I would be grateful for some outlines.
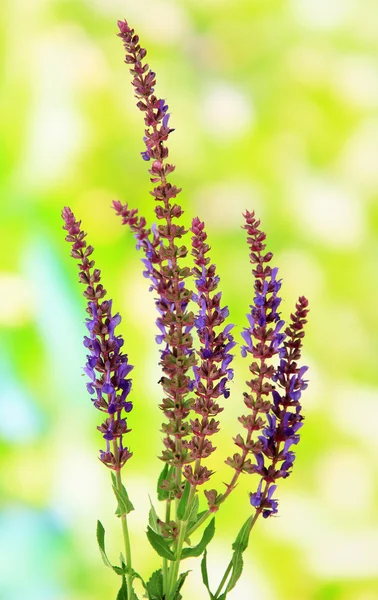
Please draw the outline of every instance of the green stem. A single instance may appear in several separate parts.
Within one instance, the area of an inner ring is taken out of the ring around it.
[[[126,514],[121,514],[121,521],[124,544],[125,551],[126,567],[126,578],[127,590],[128,598],[131,599],[132,595],[132,581],[131,577],[132,571],[131,548]],[[116,477],[116,482],[117,488],[121,493],[122,487],[122,481],[120,469],[115,471]],[[118,454],[118,450],[115,439],[113,443],[114,454],[117,458]]]
[[[183,543],[184,543],[187,524],[187,521],[182,521],[180,525],[180,529],[178,538],[177,542],[176,555],[176,559],[173,563],[171,567],[171,571],[169,583],[169,588],[167,594],[167,600],[174,600],[173,595],[173,591],[177,580],[180,564],[181,558],[181,554],[183,547]]]
[[[212,511],[208,510],[207,512],[203,514],[203,515],[192,527],[187,533],[188,537],[190,537],[193,533],[195,531],[208,519],[208,517],[214,514]]]
[[[218,588],[215,593],[215,597],[216,599],[222,590],[233,566],[232,559],[231,559],[223,576]],[[250,529],[250,533],[255,524],[260,514],[261,513],[256,511],[255,515],[251,523]],[[227,593],[227,589],[226,587],[226,591]]]
[[[227,568],[219,585],[215,593],[215,597],[217,598],[223,588],[224,585],[232,568],[232,560],[231,560]]]
[[[167,591],[167,600],[174,600],[173,595],[171,596],[175,587],[177,580],[180,566],[182,549],[186,536],[186,532],[188,523],[187,519],[180,522],[179,534],[177,539],[176,554],[176,559],[173,563],[171,567],[168,590]],[[187,504],[188,508],[191,503],[196,492],[196,486],[191,486]]]
[[[169,575],[169,568],[168,559],[164,558],[163,559],[163,589],[165,593],[167,590]],[[166,501],[166,506],[165,523],[169,523],[170,519],[171,507],[171,500],[169,497]]]

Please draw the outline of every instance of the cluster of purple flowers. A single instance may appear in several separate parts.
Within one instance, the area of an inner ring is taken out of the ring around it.
[[[246,345],[241,347],[242,356],[246,357],[248,353],[253,354],[253,341],[254,339],[261,343],[263,340],[262,333],[258,328],[262,328],[271,323],[275,323],[274,330],[269,334],[271,338],[269,347],[265,349],[265,358],[269,358],[277,352],[285,338],[285,334],[280,332],[285,323],[279,316],[278,309],[282,299],[278,297],[278,293],[281,287],[281,280],[277,280],[278,268],[273,268],[263,281],[258,279],[260,285],[256,285],[254,303],[251,307],[251,311],[247,316],[249,323],[249,327],[243,329],[242,336]]]
[[[183,264],[189,253],[182,239],[188,232],[178,221],[184,213],[176,198],[181,190],[167,180],[176,167],[166,161],[169,154],[166,142],[173,129],[169,126],[170,116],[166,102],[155,95],[156,75],[144,61],[146,50],[140,46],[138,36],[126,21],[118,21],[119,35],[123,43],[138,107],[144,115],[145,131],[142,158],[148,162],[157,222],[149,228],[145,218],[127,205],[115,200],[112,208],[134,235],[139,249],[143,252],[144,277],[148,278],[158,314],[156,342],[161,346],[160,359],[163,375],[160,380],[164,395],[160,407],[166,419],[162,426],[164,448],[160,459],[166,463],[158,482],[158,498],[166,501],[164,522],[151,508],[147,538],[163,560],[163,565],[144,586],[147,593],[172,600],[182,596],[178,593],[188,572],[179,575],[181,559],[201,555],[214,533],[214,517],[208,524],[197,547],[184,548],[193,532],[215,512],[235,488],[241,473],[258,474],[259,480],[256,491],[248,495],[255,514],[244,524],[233,545],[234,554],[215,595],[209,589],[205,554],[201,567],[203,580],[211,596],[225,597],[240,576],[241,555],[247,546],[249,533],[260,514],[266,519],[278,512],[278,500],[274,497],[278,479],[289,477],[295,458],[294,451],[304,419],[300,399],[307,382],[304,378],[307,368],[299,364],[308,308],[306,297],[300,297],[287,327],[279,312],[281,283],[277,268],[271,268],[272,252],[266,252],[266,236],[253,212],[246,212],[244,216],[254,280],[254,296],[242,335],[241,355],[251,359],[248,389],[244,394],[244,403],[249,412],[237,418],[246,432],[233,438],[238,450],[224,462],[235,471],[222,495],[214,489],[204,491],[209,509],[198,513],[198,488],[210,480],[214,472],[202,463],[216,450],[213,440],[220,427],[218,416],[224,409],[220,402],[230,397],[230,383],[234,378],[232,349],[236,346],[232,332],[234,325],[228,322],[229,308],[221,305],[222,293],[218,290],[220,279],[209,255],[210,250],[204,223],[197,217],[191,221],[193,269]],[[106,416],[97,428],[102,434],[107,447],[100,451],[100,460],[112,471],[113,488],[118,502],[116,514],[121,517],[126,557],[121,556],[121,567],[112,567],[123,578],[119,597],[136,597],[133,588],[134,577],[142,579],[132,567],[130,543],[126,516],[133,508],[122,482],[120,470],[133,454],[124,446],[124,437],[129,431],[126,416],[134,407],[129,399],[132,367],[122,349],[124,340],[115,332],[122,319],[118,313],[114,314],[111,300],[105,299],[106,292],[101,283],[101,274],[91,257],[94,249],[85,242],[86,234],[70,209],[66,207],[62,213],[67,241],[72,244],[71,254],[79,263],[79,279],[85,286],[84,295],[88,302],[84,345],[88,353],[84,371],[88,378],[87,388],[94,406]],[[105,554],[103,526],[99,522],[97,536],[104,563],[112,566]],[[194,291],[189,290],[187,279],[193,277]],[[198,337],[198,349],[194,348],[193,335]],[[197,306],[191,311],[191,301]]]
[[[160,355],[164,376],[161,381],[165,395],[161,407],[169,422],[163,424],[165,450],[161,458],[182,471],[184,476],[195,486],[208,480],[212,473],[200,464],[202,458],[210,455],[214,449],[207,437],[217,432],[219,423],[214,418],[223,409],[214,401],[221,395],[229,397],[228,381],[233,377],[230,351],[235,344],[231,333],[232,325],[227,325],[217,336],[212,328],[222,324],[228,316],[228,307],[220,308],[220,293],[212,295],[219,282],[214,265],[210,265],[203,223],[197,217],[192,225],[195,266],[193,271],[197,292],[193,294],[186,288],[184,280],[190,275],[190,269],[179,266],[179,261],[187,256],[187,247],[176,243],[187,231],[173,222],[184,213],[179,205],[171,202],[181,190],[167,182],[167,176],[174,171],[174,166],[164,163],[169,154],[165,143],[170,133],[168,105],[153,94],[157,76],[142,61],[147,52],[139,46],[139,38],[125,21],[118,24],[126,52],[125,62],[130,65],[138,108],[144,113],[146,150],[141,154],[144,159],[153,161],[149,171],[154,188],[151,193],[157,202],[155,215],[166,223],[147,230],[145,219],[119,202],[114,204],[117,213],[136,235],[138,246],[144,250],[144,275],[150,279],[151,287],[157,294],[155,303],[159,313],[157,342],[166,344]],[[255,284],[255,297],[248,316],[249,326],[242,331],[244,343],[241,350],[244,357],[252,354],[253,360],[250,368],[253,378],[247,382],[251,393],[244,393],[244,403],[252,412],[238,418],[247,432],[245,439],[239,434],[233,439],[241,451],[225,462],[234,469],[235,473],[224,494],[219,496],[214,489],[206,492],[210,509],[215,511],[235,487],[240,473],[259,473],[268,486],[262,491],[262,481],[256,493],[251,495],[251,504],[266,517],[276,511],[276,501],[272,499],[272,482],[289,472],[295,455],[290,448],[298,439],[297,433],[303,419],[298,405],[295,412],[281,409],[275,385],[284,379],[269,360],[276,355],[281,359],[280,368],[285,368],[285,339],[292,334],[289,326],[283,333],[284,323],[279,314],[281,281],[277,278],[279,269],[270,267],[272,252],[264,253],[266,237],[253,213],[246,212],[245,217]],[[191,330],[195,326],[201,345],[196,363]],[[196,316],[186,309],[191,298],[198,303],[199,311]],[[165,482],[170,490],[180,495],[177,477],[175,483]],[[186,421],[191,409],[202,418]],[[191,390],[197,395],[194,401],[187,398]],[[295,394],[300,383],[290,383]],[[194,379],[189,377],[189,369],[193,369]],[[275,469],[279,460],[282,464],[280,470]],[[261,432],[256,441],[253,437],[256,432]],[[265,459],[273,463],[265,467]],[[249,455],[256,456],[253,463]],[[280,447],[283,435],[284,448]],[[189,463],[196,461],[194,468]]]
[[[247,384],[252,392],[244,395],[244,402],[253,412],[238,419],[247,431],[245,440],[240,434],[233,440],[242,451],[226,461],[236,472],[228,488],[225,496],[232,490],[241,472],[258,473],[261,478],[256,492],[250,495],[251,505],[266,518],[277,512],[278,502],[272,497],[276,488],[275,482],[280,478],[286,478],[290,473],[295,457],[291,447],[299,442],[298,431],[302,425],[303,418],[299,401],[302,391],[308,384],[302,379],[307,367],[298,367],[297,362],[301,355],[301,341],[304,334],[303,330],[306,320],[308,302],[304,297],[300,298],[286,330],[281,332],[285,324],[278,311],[281,300],[278,295],[282,283],[277,278],[278,268],[271,268],[269,264],[273,256],[271,252],[264,254],[266,236],[259,228],[260,223],[253,213],[246,212],[245,216],[251,262],[254,266],[252,272],[255,278],[255,293],[254,302],[248,315],[249,327],[244,329],[242,335],[246,344],[242,348],[242,356],[252,355],[254,359],[249,369],[254,376]],[[267,360],[278,354],[279,363],[277,368]],[[280,394],[275,387],[275,383],[284,390],[284,394]],[[247,454],[253,454],[257,462],[252,463]],[[262,435],[253,440],[253,434],[260,431]]]
[[[220,307],[221,292],[215,293],[219,283],[219,278],[216,274],[216,268],[214,264],[209,265],[211,259],[206,255],[211,249],[206,242],[207,235],[204,229],[204,223],[195,217],[192,222],[192,253],[194,260],[193,276],[198,293],[193,294],[192,299],[198,303],[199,311],[194,322],[200,343],[200,348],[197,353],[200,360],[199,364],[193,367],[195,378],[190,384],[197,397],[191,409],[201,418],[191,419],[192,437],[185,445],[190,451],[190,457],[196,461],[194,469],[189,465],[184,466],[184,475],[193,486],[201,485],[210,479],[212,472],[206,467],[201,465],[201,459],[206,458],[216,449],[207,438],[219,431],[219,422],[214,419],[223,409],[216,401],[221,395],[228,399],[230,393],[226,385],[233,377],[233,369],[229,367],[234,355],[230,353],[235,344],[231,332],[233,325],[229,324],[218,333],[216,329],[222,326],[229,314],[228,307]]]
[[[272,379],[278,384],[280,392],[276,389],[272,391],[273,401],[270,413],[267,417],[269,425],[262,430],[263,435],[258,437],[261,444],[261,452],[256,453],[257,466],[254,471],[261,476],[259,487],[256,493],[250,495],[251,505],[261,511],[265,518],[277,512],[277,501],[271,498],[276,488],[275,481],[280,478],[287,478],[290,474],[295,458],[295,454],[291,447],[299,442],[298,430],[302,427],[304,418],[301,412],[302,408],[300,402],[302,391],[307,388],[307,381],[302,378],[307,370],[305,366],[299,367],[297,361],[301,355],[301,348],[308,309],[308,302],[306,298],[300,297],[286,331],[286,339],[280,350],[280,362]],[[266,467],[264,457],[271,463]],[[265,481],[264,493],[260,492]]]
[[[88,257],[93,253],[93,246],[87,246],[85,239],[86,234],[81,228],[81,222],[76,220],[74,215],[69,208],[65,207],[62,212],[62,217],[65,223],[63,227],[68,233],[65,240],[72,244],[71,256],[80,261],[78,265],[80,282],[86,285],[84,295],[88,301],[87,312],[89,316],[85,322],[90,336],[84,336],[84,345],[89,352],[84,370],[89,379],[87,388],[92,397],[92,401],[95,407],[108,415],[104,422],[98,427],[106,441],[106,451],[100,450],[100,459],[105,465],[114,470],[119,470],[132,455],[123,444],[123,436],[130,431],[127,427],[127,423],[123,415],[123,410],[126,414],[132,410],[132,403],[127,399],[131,389],[131,380],[128,376],[133,367],[128,362],[128,357],[120,351],[125,342],[120,335],[115,335],[115,329],[121,320],[119,313],[112,315],[112,300],[101,300],[106,296],[106,291],[100,282],[101,271],[94,268],[95,262]],[[113,442],[112,449],[109,442]]]
[[[151,281],[151,289],[157,293],[155,303],[159,313],[157,324],[160,333],[156,337],[157,343],[165,343],[160,362],[164,375],[161,382],[165,396],[160,407],[168,421],[161,426],[166,435],[163,441],[165,446],[161,459],[175,467],[175,474],[162,485],[176,496],[181,495],[181,468],[192,460],[183,440],[192,430],[187,419],[191,408],[190,392],[191,380],[189,372],[196,362],[191,331],[194,324],[194,313],[187,308],[192,294],[184,281],[191,275],[190,268],[179,264],[187,256],[188,250],[180,241],[187,230],[176,222],[184,212],[174,200],[181,190],[166,180],[174,170],[174,166],[166,163],[168,149],[164,143],[173,130],[168,127],[169,114],[165,101],[154,96],[156,77],[147,64],[141,63],[147,52],[139,46],[139,38],[125,21],[118,21],[119,35],[123,42],[126,53],[125,62],[131,66],[132,82],[138,102],[137,107],[144,113],[146,150],[141,154],[144,159],[153,161],[149,170],[151,182],[156,185],[151,193],[156,202],[155,213],[159,223],[152,231],[145,228],[145,219],[136,217],[136,213],[120,203],[115,203],[116,212],[136,235],[138,244],[145,254],[144,262],[145,274]]]

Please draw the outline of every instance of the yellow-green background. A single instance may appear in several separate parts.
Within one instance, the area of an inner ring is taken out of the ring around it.
[[[151,220],[153,213],[146,163],[141,160],[143,123],[134,101],[120,41],[115,36],[117,18],[127,17],[139,33],[158,78],[157,93],[168,100],[175,132],[170,137],[171,158],[178,167],[173,180],[181,187],[186,225],[195,214],[205,219],[225,298],[240,333],[253,293],[241,212],[254,209],[261,217],[284,282],[282,311],[287,317],[298,294],[309,296],[311,311],[305,346],[305,363],[310,365],[310,387],[303,397],[306,419],[293,476],[279,484],[280,516],[258,523],[246,553],[244,577],[230,598],[269,600],[370,600],[378,598],[377,452],[378,448],[378,9],[376,0],[186,0],[3,0],[0,9],[1,44],[0,383],[0,600],[109,600],[116,597],[117,577],[103,566],[95,544],[95,522],[100,517],[107,529],[109,554],[116,561],[122,543],[107,471],[96,458],[102,436],[95,430],[101,415],[92,408],[80,370],[86,358],[82,343],[85,304],[61,226],[60,209],[68,203],[83,222],[116,309],[124,316],[120,327],[134,372],[134,410],[129,417],[129,444],[135,455],[127,466],[127,487],[137,510],[129,516],[136,568],[145,576],[158,564],[145,538],[149,494],[155,499],[155,477],[160,468],[160,394],[153,303],[132,238],[108,208],[115,197],[132,204]],[[228,560],[235,531],[249,515],[248,491],[255,489],[257,478],[246,477],[218,515],[217,537],[209,553],[210,571],[214,589]],[[241,399],[248,368],[237,356],[232,394],[221,417],[223,432],[218,437],[218,452],[212,463],[217,487],[231,476],[223,460],[233,449],[231,439],[240,429],[235,419],[243,410]],[[183,597],[204,599],[197,565],[188,563],[193,569]]]

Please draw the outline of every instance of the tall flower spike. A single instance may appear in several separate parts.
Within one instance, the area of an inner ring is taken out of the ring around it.
[[[130,431],[123,414],[132,411],[132,403],[127,399],[131,389],[131,380],[127,377],[133,367],[128,363],[128,357],[120,351],[125,341],[119,336],[115,335],[115,329],[121,320],[119,313],[112,315],[112,300],[102,300],[106,295],[106,291],[100,282],[101,271],[95,268],[94,260],[89,258],[93,252],[93,247],[87,245],[85,240],[86,234],[81,228],[81,221],[76,221],[75,217],[70,208],[65,207],[62,212],[62,217],[65,223],[63,227],[68,233],[65,239],[72,244],[71,254],[79,263],[79,279],[86,287],[83,295],[88,299],[86,325],[90,335],[84,337],[84,345],[89,352],[84,370],[89,379],[87,388],[94,406],[108,416],[98,428],[106,442],[106,450],[100,450],[100,460],[108,467],[113,470],[120,470],[132,454],[123,444],[123,436]]]
[[[247,455],[260,455],[262,447],[261,440],[253,441],[253,435],[264,428],[266,424],[266,416],[270,411],[272,405],[270,399],[274,386],[271,382],[275,371],[270,359],[279,353],[286,335],[281,332],[285,322],[279,316],[278,310],[281,300],[278,294],[282,283],[277,279],[278,269],[268,265],[274,255],[270,252],[265,253],[265,245],[266,234],[259,229],[260,222],[255,218],[255,214],[247,211],[244,216],[246,223],[243,228],[248,232],[247,242],[250,248],[250,259],[253,266],[252,272],[255,278],[254,289],[255,295],[253,303],[250,307],[251,311],[247,316],[250,325],[241,333],[245,343],[241,350],[243,357],[250,355],[254,358],[250,368],[253,378],[246,383],[250,389],[250,393],[244,392],[244,404],[252,411],[250,414],[241,416],[238,420],[247,431],[246,436],[238,435],[233,439],[240,451],[227,459],[226,463],[234,469],[235,473],[225,492],[221,497],[223,502],[234,488],[241,473],[254,473],[257,467]],[[211,498],[215,499],[214,489]],[[210,502],[210,509],[215,509]]]
[[[224,409],[216,402],[220,396],[229,397],[230,393],[226,385],[233,377],[233,371],[230,365],[234,356],[230,353],[235,344],[230,332],[234,325],[229,324],[218,333],[217,329],[222,326],[229,314],[228,307],[220,308],[221,292],[215,293],[220,279],[216,274],[216,268],[214,264],[209,265],[210,259],[207,255],[211,247],[206,243],[207,235],[204,229],[204,224],[198,217],[192,220],[192,252],[195,264],[193,271],[197,293],[193,295],[193,299],[197,302],[199,309],[195,324],[201,346],[198,353],[200,364],[194,367],[195,379],[193,383],[193,390],[196,396],[196,400],[192,408],[199,417],[191,421],[193,436],[186,446],[190,451],[190,456],[196,460],[194,470],[191,465],[186,465],[184,469],[184,476],[195,486],[202,484],[209,480],[212,473],[207,467],[201,465],[201,459],[208,457],[215,449],[208,437],[218,432],[219,421],[213,419]]]
[[[295,458],[295,454],[291,447],[299,442],[298,432],[301,427],[304,418],[301,412],[302,408],[300,402],[302,391],[307,388],[307,382],[302,378],[307,370],[305,366],[300,367],[297,362],[301,356],[301,349],[308,310],[308,300],[304,297],[300,297],[285,333],[287,337],[280,351],[280,362],[272,379],[278,384],[278,389],[272,390],[273,405],[268,418],[269,425],[263,431],[259,439],[261,446],[261,451],[256,454],[257,464],[256,471],[261,477],[257,492],[250,495],[251,505],[266,518],[277,512],[278,501],[271,498],[276,488],[275,482],[280,478],[287,478],[290,474]],[[264,491],[261,490],[264,481]],[[270,463],[267,467],[265,462]]]
[[[188,371],[194,365],[196,360],[192,347],[193,340],[190,332],[194,323],[194,314],[186,309],[192,293],[185,287],[185,280],[191,273],[189,268],[180,266],[180,260],[187,256],[187,247],[178,243],[187,230],[174,222],[183,214],[181,207],[173,201],[181,190],[167,181],[167,176],[174,171],[174,166],[165,162],[168,156],[168,148],[164,145],[172,130],[168,125],[169,117],[168,108],[164,100],[154,96],[155,76],[147,64],[142,63],[147,52],[139,44],[139,38],[125,21],[118,21],[119,35],[123,42],[126,53],[125,62],[131,66],[130,71],[133,77],[132,84],[138,101],[137,106],[145,115],[144,119],[146,127],[144,140],[146,148],[142,155],[144,160],[153,162],[149,170],[151,182],[156,185],[151,193],[157,203],[155,210],[156,218],[164,223],[157,226],[156,233],[160,243],[153,247],[151,261],[151,247],[146,238],[141,240],[137,231],[138,244],[146,253],[145,265],[147,274],[152,282],[151,288],[157,292],[156,306],[159,312],[157,343],[165,343],[165,348],[161,353],[161,364],[164,375],[161,380],[165,396],[160,407],[169,422],[162,425],[166,436],[164,440],[165,449],[162,454],[162,459],[175,467],[175,480],[163,482],[166,487],[178,497],[181,492],[181,467],[190,460],[188,451],[183,444],[183,438],[190,434],[190,425],[186,420],[189,414],[192,400],[188,398],[190,382]],[[123,218],[123,222],[131,224],[127,215],[127,208],[117,205],[116,210]]]

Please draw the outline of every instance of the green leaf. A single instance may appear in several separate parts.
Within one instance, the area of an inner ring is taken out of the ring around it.
[[[184,490],[178,504],[177,511],[177,516],[179,520],[183,520],[184,518],[188,502],[189,495],[190,491],[190,482],[187,480],[185,484]]]
[[[128,600],[128,596],[126,579],[124,575],[123,574],[122,581],[122,585],[117,595],[117,596],[116,600]],[[131,589],[131,600],[138,600],[138,598],[134,590],[135,589]],[[134,573],[139,577],[140,577],[136,572],[132,572]]]
[[[153,505],[150,497],[149,497],[151,508],[149,512],[149,524],[151,528],[155,533],[159,533],[158,520],[158,516],[155,509]]]
[[[190,523],[190,526],[188,527],[187,534],[189,536],[191,535],[191,531],[196,525],[202,516],[206,513],[208,513],[207,509],[197,514],[195,521]]]
[[[163,570],[159,569],[152,574],[148,582],[147,581],[146,587],[148,594],[149,600],[163,600],[163,580],[162,571]]]
[[[161,484],[162,484],[163,480],[167,479],[168,475],[169,469],[168,463],[165,463],[164,467],[159,476],[157,486],[157,496],[159,501],[163,501],[169,498],[169,492],[160,488]]]
[[[214,516],[204,531],[202,538],[199,543],[195,547],[189,548],[184,548],[182,552],[181,558],[184,559],[190,557],[199,557],[204,551],[206,547],[213,537],[215,532],[215,519]]]
[[[232,568],[231,576],[225,591],[226,594],[234,588],[242,573],[243,567],[242,551],[236,550],[233,555],[232,560],[233,567]]]
[[[242,554],[248,546],[251,527],[253,516],[250,516],[242,526],[238,533],[235,542],[231,545],[234,551],[231,559],[232,565],[231,573],[225,592],[217,600],[221,600],[222,596],[226,597],[227,593],[234,588],[242,573],[243,569],[243,561]]]
[[[123,575],[125,571],[124,568],[112,565],[107,556],[105,549],[105,530],[101,522],[98,519],[97,523],[97,527],[96,534],[97,540],[102,558],[105,565],[111,568],[119,575]],[[122,565],[122,560],[121,563]]]
[[[208,510],[204,510],[197,514],[196,523],[198,522],[200,518],[202,518],[203,515],[208,512]]]
[[[133,582],[136,578],[140,580],[145,590],[147,591],[146,583],[145,582],[141,575],[138,573],[133,569],[132,570],[132,580]]]
[[[209,585],[208,575],[207,568],[207,549],[205,549],[201,563],[201,569],[202,579],[204,584],[208,591],[210,596],[210,600],[214,600],[214,596],[211,591]]]
[[[101,522],[98,519],[97,523],[97,527],[96,534],[98,544],[103,561],[105,565],[111,568],[113,568],[113,567],[108,558],[105,549],[105,530]]]
[[[190,570],[187,571],[183,573],[181,573],[176,583],[173,594],[173,598],[174,600],[178,600],[182,598],[181,594],[179,593],[185,581],[188,574],[189,574]]]
[[[112,487],[118,503],[118,506],[115,513],[118,517],[129,514],[135,508],[129,499],[125,486],[121,483],[121,490],[118,489],[117,485],[116,476],[111,472],[112,482],[113,482]]]
[[[232,545],[233,550],[240,550],[240,552],[244,552],[248,546],[249,538],[253,516],[250,516],[247,520],[243,525],[238,534],[235,541]]]
[[[147,536],[150,543],[157,553],[162,557],[172,561],[176,559],[169,547],[169,543],[166,539],[159,535],[150,528],[152,527],[147,527]]]
[[[122,585],[118,593],[116,600],[128,600],[127,588],[126,581],[125,577],[123,575],[122,580]]]
[[[197,518],[198,509],[199,505],[199,501],[198,494],[196,494],[193,499],[188,509],[188,518],[187,516],[188,523],[188,530],[190,530],[191,526],[196,522]]]

